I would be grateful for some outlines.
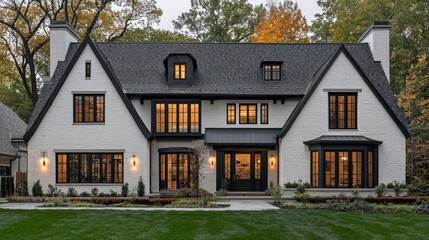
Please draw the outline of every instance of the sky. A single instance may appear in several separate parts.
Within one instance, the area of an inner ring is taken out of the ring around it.
[[[155,28],[171,30],[175,30],[173,26],[172,21],[176,19],[183,12],[187,12],[190,8],[190,0],[157,0],[157,6],[163,10],[163,15],[160,22],[158,26],[154,26]],[[322,10],[317,5],[317,0],[297,0],[298,6],[301,10],[304,16],[306,17],[308,24],[311,24],[311,21],[314,20],[314,15]],[[265,4],[267,0],[247,0],[252,4]]]

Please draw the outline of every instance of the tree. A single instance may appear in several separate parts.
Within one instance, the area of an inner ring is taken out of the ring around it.
[[[115,41],[128,42],[198,42],[198,40],[177,32],[172,32],[167,30],[159,29],[155,29],[151,27],[146,27],[142,29],[141,28],[131,29],[126,32],[123,37]]]
[[[181,14],[173,23],[176,30],[182,30],[184,34],[203,42],[244,42],[248,41],[253,32],[254,27],[264,6],[260,5],[255,7],[246,0],[191,0],[191,9],[187,12]]]
[[[205,174],[202,171],[203,166],[206,161],[208,153],[208,148],[204,144],[199,142],[195,140],[192,141],[192,146],[190,151],[189,164],[190,172],[189,176],[190,180],[190,188],[192,191],[194,196],[198,196],[200,195],[200,191],[199,182],[205,178]]]
[[[322,9],[322,14],[316,14],[316,18],[313,22],[311,30],[314,34],[311,41],[322,42],[356,42],[367,26],[376,20],[388,20],[391,24],[391,84],[393,89],[396,94],[400,92],[405,86],[405,80],[412,65],[417,63],[418,57],[429,50],[429,1],[413,0],[318,0],[318,4]]]
[[[398,97],[398,102],[400,106],[404,111],[404,114],[410,124],[411,137],[407,141],[407,168],[411,181],[415,181],[419,183],[429,184],[429,61],[428,57],[425,53],[419,59],[417,64],[411,67],[409,76],[406,80],[406,86],[405,88]]]
[[[268,10],[263,11],[259,23],[255,28],[254,33],[251,38],[251,42],[309,42],[308,32],[310,31],[305,18],[302,14],[297,4],[289,0],[285,0],[284,2],[278,4],[272,4],[268,6]]]
[[[42,78],[48,74],[49,53],[48,48],[49,39],[48,28],[51,21],[58,20],[66,20],[76,28],[80,38],[90,35],[99,40],[114,40],[122,37],[132,24],[150,24],[154,21],[158,21],[162,11],[156,7],[156,0],[101,0],[6,0],[0,2],[0,30],[3,34],[0,38],[0,45],[5,47],[8,53],[8,58],[12,61],[26,94],[35,106]]]

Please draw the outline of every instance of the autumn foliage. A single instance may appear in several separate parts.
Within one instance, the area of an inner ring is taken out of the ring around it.
[[[259,43],[265,42],[272,43],[309,42],[308,31],[309,33],[309,27],[297,4],[289,0],[286,0],[278,4],[271,3],[261,16],[259,23],[255,28],[254,33],[251,38],[251,42]]]

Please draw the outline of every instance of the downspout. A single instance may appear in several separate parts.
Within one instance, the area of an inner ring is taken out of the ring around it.
[[[15,155],[14,158],[10,159],[10,167],[9,165],[10,169],[9,170],[10,174],[8,175],[13,176],[12,173],[12,162],[19,158],[20,160],[21,156],[19,155]],[[19,166],[18,164],[18,168],[19,170]]]
[[[149,141],[149,191],[148,191],[150,195],[152,193],[151,188],[151,180],[152,174],[150,173],[152,173],[151,169],[152,147],[152,138],[150,138]]]
[[[276,140],[277,144],[277,150],[276,148],[277,154],[277,185],[280,185],[280,171],[279,169],[280,165],[280,154],[279,147],[280,149],[279,140],[280,139],[278,136]]]

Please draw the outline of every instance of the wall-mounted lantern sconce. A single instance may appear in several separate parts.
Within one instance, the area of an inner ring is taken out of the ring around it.
[[[46,151],[42,151],[42,155],[41,153],[42,157],[42,165],[45,166],[46,166],[46,155],[47,155]]]
[[[214,166],[214,162],[215,158],[213,155],[210,155],[209,159],[210,165],[212,168]]]
[[[136,155],[133,155],[133,165],[136,166]]]
[[[274,157],[271,153],[270,160],[271,167],[272,166],[274,166]]]

